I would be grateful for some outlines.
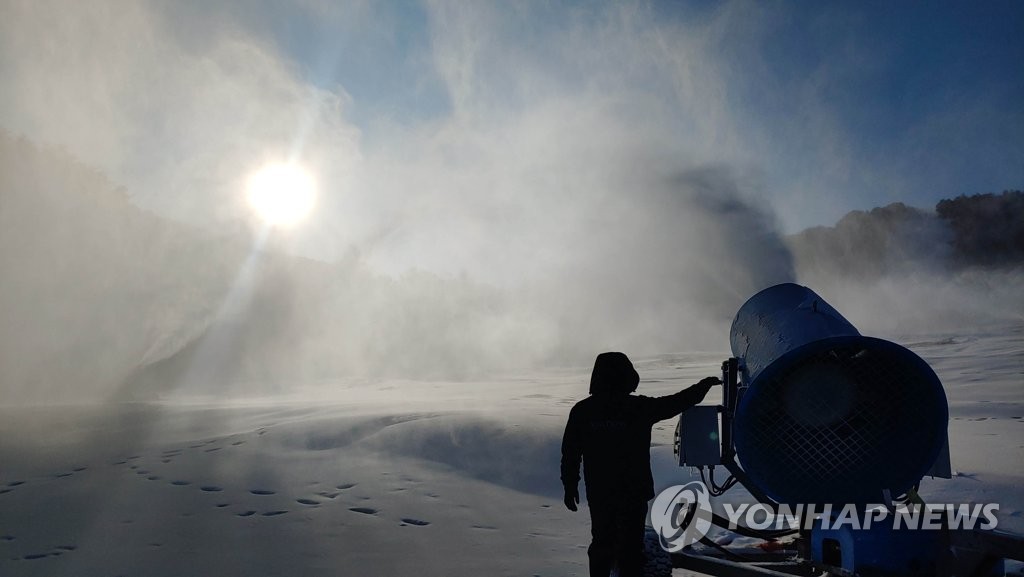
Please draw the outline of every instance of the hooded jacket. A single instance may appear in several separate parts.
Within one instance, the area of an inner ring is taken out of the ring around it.
[[[637,387],[640,378],[626,355],[619,352],[601,353],[596,359],[590,382],[590,396],[576,404],[570,412],[562,442],[561,479],[566,491],[576,491],[580,477],[580,463],[582,459],[588,501],[592,502],[631,499],[647,501],[655,496],[650,463],[651,429],[656,422],[672,417],[700,402],[708,392],[708,386],[695,385],[673,395],[655,398],[631,394]]]

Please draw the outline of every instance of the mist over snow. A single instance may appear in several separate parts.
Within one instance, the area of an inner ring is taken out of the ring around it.
[[[866,332],[910,327],[903,317],[982,322],[1021,285],[1018,273],[948,274],[939,267],[892,268],[883,274],[853,275],[844,258],[836,266],[794,245],[792,234],[810,223],[829,224],[852,208],[867,208],[967,178],[946,162],[973,146],[985,155],[972,187],[1020,180],[1019,115],[1001,105],[1015,93],[999,74],[956,69],[964,80],[984,81],[991,91],[936,83],[933,93],[956,98],[957,106],[933,105],[925,118],[877,105],[878,119],[892,117],[908,127],[897,136],[869,131],[848,97],[861,89],[875,95],[897,72],[871,64],[882,54],[907,59],[918,52],[886,38],[875,48],[856,40],[863,27],[830,8],[809,15],[738,2],[670,11],[642,3],[572,6],[429,2],[409,7],[354,3],[243,7],[234,3],[8,2],[0,4],[0,128],[3,134],[3,271],[2,385],[5,403],[145,398],[177,392],[242,395],[349,377],[468,378],[538,366],[585,364],[597,350],[619,349],[638,356],[684,350],[725,350],[728,320],[747,296],[774,283],[796,280],[820,290]],[[300,161],[318,182],[316,209],[300,227],[266,232],[244,202],[244,180],[268,161]],[[801,30],[821,58],[779,40]],[[908,241],[942,250],[927,234]]]
[[[920,333],[976,329],[987,326],[1014,326],[1024,317],[1024,221],[1024,191],[1006,191],[1000,194],[980,194],[940,200],[933,211],[897,203],[867,211],[851,211],[832,227],[815,227],[785,238],[799,273],[800,281],[818,290],[832,302],[842,302],[843,312],[866,334],[876,333],[905,338]]]
[[[290,383],[345,377],[461,378],[546,364],[584,361],[597,349],[617,346],[657,354],[666,342],[697,347],[715,338],[745,295],[764,286],[792,279],[792,264],[768,217],[745,204],[727,172],[713,169],[695,171],[644,186],[649,197],[638,205],[612,205],[590,212],[588,229],[571,234],[570,248],[552,251],[561,262],[538,277],[505,280],[502,284],[415,270],[391,276],[378,272],[356,254],[331,264],[252,247],[254,240],[242,231],[216,234],[154,216],[133,206],[124,191],[62,153],[42,150],[27,142],[4,138],[0,143],[5,202],[0,253],[5,269],[13,272],[0,305],[5,313],[3,380],[13,402],[56,397],[68,402],[118,396],[137,398],[172,391],[222,395],[280,391]],[[756,252],[744,255],[744,246],[757,246]],[[678,249],[689,246],[707,247],[701,251]],[[727,266],[747,259],[748,267]]]

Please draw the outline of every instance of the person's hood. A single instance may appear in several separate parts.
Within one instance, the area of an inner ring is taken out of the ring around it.
[[[598,355],[595,361],[590,383],[590,395],[627,395],[636,390],[639,382],[639,376],[628,357],[620,352],[606,352]]]

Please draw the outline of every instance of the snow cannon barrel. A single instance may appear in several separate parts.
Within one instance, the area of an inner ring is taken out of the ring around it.
[[[740,360],[741,395],[737,401],[732,429],[735,454],[747,478],[765,495],[779,503],[882,504],[886,489],[893,499],[907,492],[926,475],[944,448],[948,418],[947,401],[941,383],[929,365],[910,350],[886,340],[862,336],[853,325],[812,290],[795,284],[781,284],[764,290],[750,298],[738,311],[730,331],[732,354]]]

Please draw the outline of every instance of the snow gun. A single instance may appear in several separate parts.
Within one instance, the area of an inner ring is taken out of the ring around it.
[[[1024,561],[1024,538],[990,528],[996,522],[992,508],[970,511],[924,504],[917,491],[924,476],[951,478],[947,433],[948,409],[944,389],[933,369],[915,353],[890,341],[861,335],[853,325],[810,288],[785,283],[758,292],[739,309],[730,330],[731,357],[722,364],[723,400],[718,406],[699,405],[681,413],[676,430],[675,452],[680,466],[696,467],[709,498],[721,496],[738,484],[751,496],[736,492],[725,517],[709,505],[700,513],[698,499],[684,504],[676,527],[704,520],[693,543],[675,550],[667,546],[665,530],[656,530],[662,555],[662,574],[671,575],[671,566],[713,575],[819,575],[870,576],[1005,575],[1006,559]],[[713,524],[721,528],[715,541],[706,535]],[[715,475],[719,466],[729,474],[720,484]],[[743,500],[747,503],[749,516],[736,515]]]

